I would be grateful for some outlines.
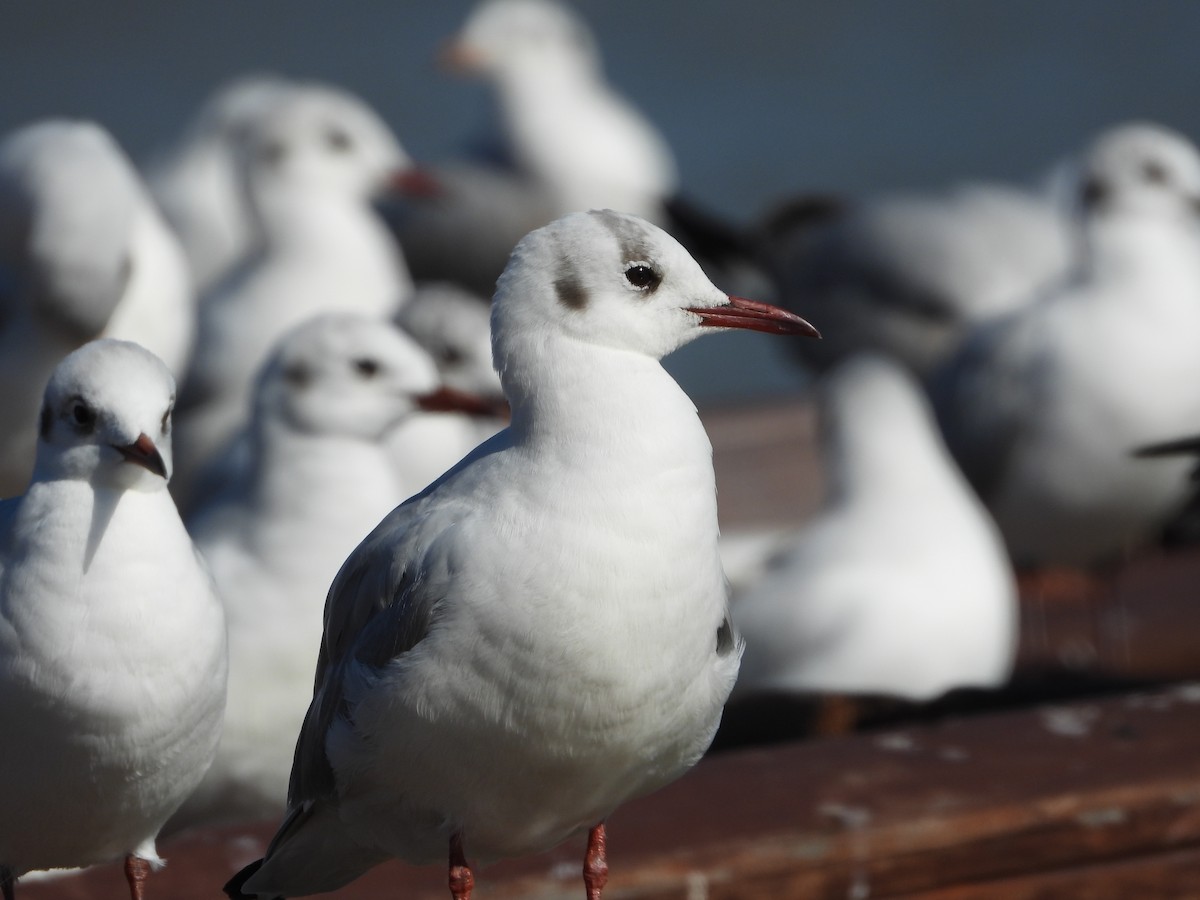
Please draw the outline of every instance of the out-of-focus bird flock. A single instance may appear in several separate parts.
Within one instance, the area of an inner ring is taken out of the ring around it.
[[[782,198],[753,222],[731,222],[695,203],[661,132],[605,79],[599,45],[580,14],[552,0],[484,0],[440,51],[444,66],[488,84],[494,101],[489,138],[455,160],[415,161],[380,114],[344,87],[276,74],[244,73],[216,86],[186,128],[139,169],[101,123],[46,116],[0,138],[0,495],[17,499],[0,506],[0,789],[9,811],[0,827],[0,886],[32,870],[121,858],[158,864],[154,837],[209,823],[277,818],[286,813],[295,747],[332,645],[325,596],[346,559],[382,519],[506,426],[509,412],[492,358],[489,301],[515,245],[528,233],[575,211],[611,208],[670,232],[723,291],[776,303],[813,322],[824,340],[792,342],[799,384],[810,385],[819,423],[825,501],[801,528],[773,533],[737,569],[719,653],[746,639],[733,709],[767,698],[861,695],[927,702],[959,689],[999,689],[1011,677],[1018,639],[1017,572],[1066,566],[1103,574],[1172,532],[1186,535],[1200,415],[1200,155],[1189,137],[1160,122],[1119,121],[1051,160],[1037,185],[974,183],[848,199],[818,192]],[[588,286],[567,266],[552,284],[562,310],[587,308]],[[97,817],[75,821],[53,852],[38,842],[84,795]],[[94,705],[57,719],[30,683],[52,696],[92,690]],[[73,726],[104,736],[99,749],[64,741],[49,758],[39,749]],[[135,475],[98,461],[102,445],[116,448]],[[72,687],[74,665],[115,674]],[[216,712],[227,659],[228,689],[223,724]],[[153,478],[168,477],[175,513]],[[166,628],[155,597],[170,597]],[[67,540],[75,520],[89,539]],[[81,476],[95,496],[63,481]]]

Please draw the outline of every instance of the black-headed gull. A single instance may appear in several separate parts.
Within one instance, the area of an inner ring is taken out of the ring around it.
[[[603,821],[618,805],[680,777],[707,749],[737,674],[742,645],[730,622],[717,542],[716,502],[711,447],[691,401],[658,362],[662,356],[714,327],[812,335],[816,331],[797,315],[720,292],[678,242],[642,219],[609,211],[570,214],[522,239],[498,284],[492,317],[494,358],[514,414],[511,425],[385,519],[348,559],[330,590],[315,695],[298,742],[287,815],[264,859],[242,871],[225,889],[232,896],[294,896],[334,890],[390,856],[425,864],[449,857],[453,896],[469,898],[473,879],[466,853],[481,861],[540,851],[587,830],[584,876],[589,898],[598,898],[606,876]]]
[[[383,317],[392,315],[411,294],[412,283],[399,248],[371,206],[371,196],[395,175],[411,168],[411,161],[385,123],[366,104],[346,92],[318,86],[291,89],[243,135],[238,150],[252,212],[259,229],[260,247],[201,300],[195,356],[183,389],[179,414],[180,447],[178,491],[186,497],[193,474],[247,420],[253,378],[277,341],[287,330],[322,312],[352,312]]]
[[[477,159],[445,166],[436,172],[437,189],[423,190],[391,217],[417,280],[453,280],[489,297],[515,243],[529,231],[566,213],[598,207],[615,208],[659,222],[665,219],[664,201],[676,193],[677,175],[672,152],[656,128],[608,83],[603,72],[599,49],[587,23],[569,7],[553,0],[484,0],[473,9],[459,31],[443,49],[442,60],[449,69],[486,81],[494,100],[494,127]]]
[[[429,483],[407,476],[387,444],[388,434],[401,430],[423,409],[477,411],[470,396],[443,388],[432,360],[413,340],[385,321],[360,315],[326,314],[300,325],[281,340],[258,379],[253,417],[244,437],[245,458],[233,482],[215,491],[187,517],[188,528],[211,568],[227,610],[230,651],[229,697],[220,751],[204,780],[173,821],[171,828],[211,821],[256,820],[283,814],[295,739],[308,708],[327,588],[348,554],[396,505]],[[473,446],[462,442],[420,448],[428,457],[441,453],[439,475]]]
[[[61,357],[89,340],[102,336],[138,341],[161,357],[176,376],[186,367],[194,332],[193,297],[185,258],[124,152],[101,126],[83,120],[43,120],[8,134],[0,145],[0,396],[0,495],[12,496],[25,488],[33,462],[36,417],[45,384]]]
[[[222,606],[165,487],[171,471],[171,416],[175,383],[162,361],[136,344],[102,338],[73,352],[57,367],[45,391],[33,481],[24,496],[0,502],[0,723],[0,792],[7,812],[0,820],[0,880],[6,900],[13,896],[13,880],[29,870],[84,866],[124,857],[133,898],[140,898],[147,871],[162,864],[154,846],[158,830],[199,781],[216,751],[225,699],[226,643]]]
[[[1061,286],[1016,313],[978,331],[936,377],[932,386],[940,423],[952,451],[998,521],[1017,564],[1092,564],[1109,560],[1147,538],[1184,499],[1188,462],[1180,459],[1135,460],[1132,450],[1200,425],[1200,357],[1192,337],[1200,332],[1200,155],[1185,137],[1157,125],[1128,123],[1100,136],[1078,170],[1077,191],[1083,246],[1077,266]]]
[[[783,549],[761,580],[733,599],[733,618],[748,643],[736,694],[857,693],[929,700],[957,687],[998,687],[1010,674],[1017,642],[1016,585],[999,532],[943,445],[924,393],[907,371],[885,357],[864,355],[848,359],[820,383],[819,403],[827,495],[823,507]]]

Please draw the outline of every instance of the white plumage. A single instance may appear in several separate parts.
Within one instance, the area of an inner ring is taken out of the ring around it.
[[[997,519],[1016,563],[1090,564],[1110,559],[1147,538],[1186,496],[1187,461],[1179,459],[1134,460],[1133,449],[1200,428],[1200,354],[1195,353],[1195,335],[1200,334],[1200,234],[1196,223],[1200,198],[1200,156],[1186,138],[1159,126],[1132,123],[1102,134],[1080,167],[1077,183],[1083,245],[1078,266],[1061,286],[1017,313],[978,331],[938,375],[933,393],[948,444]]]
[[[252,422],[235,444],[242,452],[231,482],[220,487],[188,517],[188,528],[210,564],[226,605],[230,642],[229,699],[220,751],[204,781],[173,822],[173,827],[209,821],[265,818],[283,813],[295,741],[309,704],[326,592],[346,556],[392,508],[429,482],[405,476],[386,441],[421,415],[422,405],[441,397],[434,362],[409,338],[382,320],[334,313],[311,320],[284,336],[259,378]],[[473,446],[463,441],[421,448],[425,456],[440,460],[439,475]]]
[[[165,486],[171,469],[170,420],[175,384],[163,363],[138,345],[102,339],[73,352],[56,370],[46,390],[34,479],[24,496],[0,503],[0,723],[0,792],[8,812],[0,821],[0,881],[33,869],[84,866],[124,856],[137,858],[131,866],[160,865],[154,840],[163,823],[198,782],[216,750],[225,695],[226,646],[223,613],[206,570],[186,533]]]
[[[711,448],[690,400],[660,366],[658,358],[700,334],[703,325],[814,333],[806,322],[781,311],[725,296],[676,242],[650,224],[620,213],[596,212],[570,215],[523,239],[499,284],[493,307],[494,358],[514,414],[512,425],[385,519],[348,559],[330,590],[316,692],[298,744],[287,817],[262,863],[243,873],[226,888],[234,895],[302,895],[334,889],[391,855],[422,864],[450,855],[456,896],[465,896],[462,849],[481,860],[535,852],[598,824],[623,801],[663,786],[689,768],[708,747],[737,672],[740,646],[727,617],[725,582],[719,561]]]
[[[733,601],[734,620],[748,642],[737,693],[869,693],[928,701],[956,687],[996,687],[1005,681],[1011,669],[1017,642],[1016,588],[1000,534],[941,443],[930,408],[912,376],[884,358],[860,355],[837,367],[820,385],[820,404],[827,497],[822,509],[780,553],[762,579]]]

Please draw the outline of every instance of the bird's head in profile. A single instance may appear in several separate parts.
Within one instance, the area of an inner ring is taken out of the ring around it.
[[[85,345],[64,358],[52,375],[45,392],[39,425],[39,435],[34,480],[75,479],[87,481],[98,487],[145,490],[165,489],[171,470],[171,419],[175,398],[174,378],[159,358],[136,343],[103,338]]]
[[[262,428],[312,434],[330,434],[370,441],[379,440],[412,414],[424,411],[481,412],[482,400],[442,387],[434,361],[415,341],[386,321],[355,314],[327,314],[308,320],[283,337],[260,375],[256,396],[256,423]]]
[[[1187,138],[1165,127],[1148,123],[1130,123],[1117,126],[1102,133],[1094,142],[1083,160],[1078,183],[1078,205],[1085,216],[1134,215],[1182,219],[1193,223],[1200,215],[1200,154]]]
[[[519,243],[499,281],[492,311],[493,355],[502,380],[517,356],[540,357],[541,347],[560,338],[660,358],[712,328],[757,330],[772,333],[817,336],[815,327],[786,310],[728,295],[713,285],[700,266],[674,238],[642,218],[606,209],[570,214],[528,235]]]

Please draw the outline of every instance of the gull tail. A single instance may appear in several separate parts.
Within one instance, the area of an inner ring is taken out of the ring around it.
[[[232,900],[260,900],[260,895],[243,893],[242,889],[245,884],[263,865],[265,859],[259,859],[243,868],[230,879],[223,887],[224,893]],[[285,900],[280,897],[276,897],[269,900]]]

